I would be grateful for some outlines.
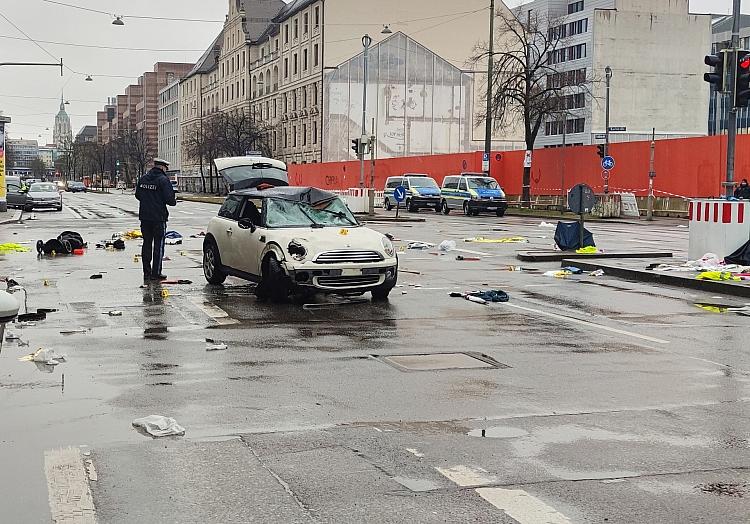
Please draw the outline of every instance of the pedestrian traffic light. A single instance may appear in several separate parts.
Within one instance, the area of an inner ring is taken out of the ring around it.
[[[727,51],[723,50],[713,55],[706,55],[703,62],[714,69],[712,73],[704,73],[704,80],[705,81],[713,85],[716,91],[721,92],[725,92],[729,87],[726,81],[726,61]]]
[[[744,50],[737,50],[737,65],[735,79],[736,77],[735,90],[735,107],[748,107],[750,104],[750,51]]]
[[[360,138],[356,138],[351,140],[352,145],[351,148],[355,153],[355,154],[358,158],[360,155]]]
[[[605,145],[603,144],[598,144],[597,147],[597,154],[602,158],[606,157],[605,156]]]

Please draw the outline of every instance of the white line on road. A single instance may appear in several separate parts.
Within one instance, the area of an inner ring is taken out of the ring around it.
[[[462,487],[479,486],[496,483],[497,478],[491,475],[484,469],[477,467],[471,467],[463,465],[458,465],[447,468],[436,467],[435,469],[453,482]]]
[[[575,318],[535,309],[508,303],[504,305],[532,313],[549,317],[564,321],[589,327],[600,330],[632,337],[658,344],[669,344],[669,341],[615,328]]]
[[[52,516],[52,521],[58,524],[96,524],[96,512],[87,478],[87,474],[79,448],[70,447],[54,450],[45,450],[45,472],[47,480],[50,509]]]
[[[411,453],[417,457],[420,458],[424,457],[424,454],[420,452],[416,449],[412,448],[406,448],[406,452],[407,451]]]
[[[517,490],[498,488],[479,488],[475,491],[484,499],[521,524],[570,524],[570,520],[562,514],[535,497],[522,490]]]
[[[235,319],[231,318],[227,312],[215,305],[204,301],[197,297],[191,297],[191,301],[203,312],[212,319],[219,325],[230,325],[240,323]]]

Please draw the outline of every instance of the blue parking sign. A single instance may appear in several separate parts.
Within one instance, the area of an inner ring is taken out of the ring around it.
[[[399,186],[394,189],[394,198],[398,204],[404,201],[406,197],[406,191],[405,187],[401,186]]]
[[[615,161],[613,157],[611,156],[606,156],[602,158],[601,165],[604,170],[611,170],[613,169],[615,165]]]

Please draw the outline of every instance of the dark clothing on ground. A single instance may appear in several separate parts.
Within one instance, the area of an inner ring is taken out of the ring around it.
[[[735,190],[734,194],[735,198],[742,199],[750,199],[750,185],[739,185]]]
[[[166,206],[175,206],[176,202],[174,190],[170,181],[164,172],[158,168],[152,168],[149,172],[139,179],[136,188],[135,197],[140,201],[139,210],[139,217],[140,221],[159,222],[163,223],[168,220],[169,214]]]
[[[141,231],[143,240],[142,253],[142,261],[144,277],[158,277],[162,271],[162,261],[164,254],[164,237],[166,230],[166,222],[150,221],[145,221],[141,220]]]

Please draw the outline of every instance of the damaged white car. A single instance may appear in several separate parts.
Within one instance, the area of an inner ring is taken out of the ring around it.
[[[259,297],[280,301],[292,294],[318,292],[345,295],[360,295],[370,291],[374,299],[385,300],[397,282],[398,262],[394,246],[386,236],[359,224],[344,202],[336,194],[310,187],[287,187],[285,173],[268,171],[273,169],[270,163],[243,166],[248,177],[240,177],[236,158],[231,177],[224,173],[220,159],[216,165],[234,189],[227,197],[217,216],[209,222],[204,243],[203,269],[207,282],[220,285],[230,275],[258,283],[256,293]]]

